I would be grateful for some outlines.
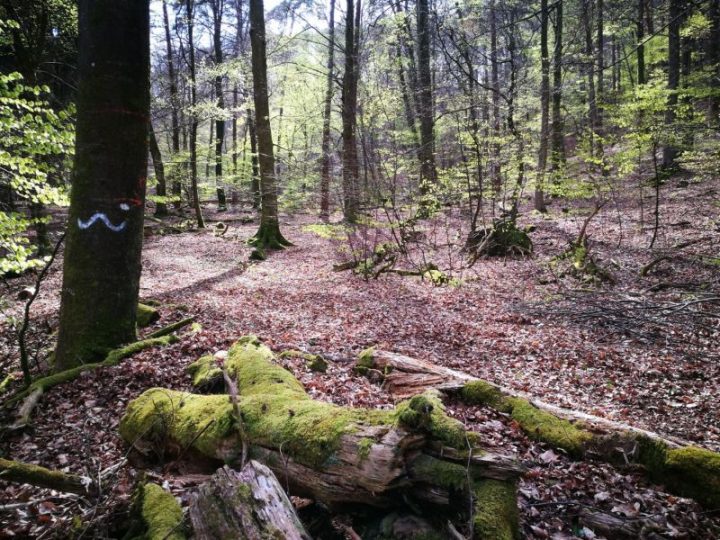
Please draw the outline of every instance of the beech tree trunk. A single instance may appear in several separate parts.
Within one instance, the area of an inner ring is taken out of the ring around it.
[[[251,185],[252,205],[254,209],[259,209],[261,206],[261,200],[260,177],[257,144],[257,138],[254,115],[252,109],[247,109],[247,116],[248,130],[250,142],[251,158]]]
[[[198,228],[204,228],[204,221],[200,204],[200,199],[198,187],[197,154],[197,142],[198,120],[194,110],[191,114],[189,132],[190,160],[190,170],[191,192],[196,220]],[[188,58],[190,81],[190,105],[194,108],[197,103],[196,70],[195,61],[194,28],[194,0],[185,0],[187,20],[188,42]]]
[[[265,249],[280,249],[290,244],[280,232],[278,216],[277,187],[275,172],[275,163],[270,120],[267,74],[266,38],[263,0],[250,0],[249,6],[250,33],[255,113],[255,124],[259,157],[261,206],[260,227],[253,240],[258,251],[258,257],[263,258]]]
[[[58,341],[54,368],[59,371],[103,357],[108,350],[136,339],[136,311],[138,299],[148,149],[149,97],[149,0],[120,3],[113,0],[81,0],[79,4],[80,52],[75,161],[64,263]]]
[[[680,42],[681,17],[682,7],[680,0],[668,0],[669,4],[668,23],[669,40],[668,45],[668,83],[667,87],[669,92],[665,116],[665,122],[668,133],[674,138],[676,114],[676,109],[678,101],[678,91],[680,83],[680,69],[681,65]],[[674,142],[669,142],[663,148],[663,156],[662,163],[663,169],[672,169],[676,164],[678,149]]]
[[[223,152],[225,137],[225,121],[222,116],[215,120],[215,179],[219,210],[226,210],[226,200],[224,188],[222,184],[223,176]],[[223,62],[223,57],[221,36],[224,7],[224,0],[214,0],[210,3],[213,19],[213,46],[215,69],[219,70]],[[221,115],[224,114],[225,102],[223,88],[223,76],[218,72],[214,80],[214,85],[216,102]]]
[[[180,136],[179,113],[180,104],[172,43],[168,13],[167,4],[165,0],[163,0],[163,16],[166,46],[166,59],[168,70],[171,117],[171,128],[172,154],[176,160],[180,150]],[[180,179],[174,178],[172,184],[172,194],[176,199],[174,203],[175,208],[179,209],[181,205],[182,192]]]
[[[428,0],[418,0],[416,5],[417,21],[417,35],[418,83],[418,109],[420,124],[420,136],[421,190],[426,191],[428,187],[436,182],[437,173],[436,172],[434,152],[434,122],[432,88],[431,69],[430,65],[431,57],[429,15],[429,9]]]
[[[637,74],[638,86],[646,84],[645,59],[645,52],[644,41],[645,37],[644,32],[644,20],[645,0],[638,0],[636,27],[637,51]]]
[[[540,91],[541,103],[541,119],[540,142],[534,199],[534,209],[540,212],[546,212],[546,208],[544,198],[544,188],[545,174],[547,166],[548,145],[550,136],[549,125],[550,93],[550,84],[549,79],[550,63],[548,45],[548,33],[549,19],[548,4],[547,0],[541,0],[541,87]]]
[[[491,162],[491,179],[495,193],[499,194],[502,187],[500,156],[501,117],[500,116],[500,93],[497,38],[497,9],[495,0],[490,1],[490,15],[491,49],[490,54],[492,93],[492,108],[493,138]],[[545,27],[545,57],[547,60],[547,21]],[[543,131],[545,139],[549,136],[549,132],[547,128]],[[547,143],[545,143],[545,154],[547,154]],[[545,5],[545,12],[547,17],[547,5]]]
[[[332,157],[330,149],[331,141],[331,122],[332,104],[334,84],[334,69],[335,35],[334,21],[335,11],[335,0],[330,0],[330,6],[327,72],[325,101],[324,103],[322,141],[321,186],[320,217],[327,220],[329,216],[330,198],[330,186]]]
[[[156,189],[156,196],[163,197],[167,196],[166,185],[166,181],[164,164],[152,123],[150,121],[148,125],[149,137],[149,147],[157,184]],[[156,205],[155,216],[162,217],[167,215],[167,204],[159,201]]]
[[[556,5],[555,36],[553,68],[552,111],[552,140],[551,163],[551,170],[558,171],[562,166],[565,161],[564,126],[562,114],[562,70],[563,48],[563,0],[559,0]]]
[[[345,69],[343,79],[342,108],[343,170],[343,201],[344,217],[347,222],[356,223],[359,207],[359,170],[356,135],[357,91],[357,41],[355,33],[358,28],[355,18],[355,0],[346,0],[345,51]],[[357,0],[357,10],[359,16],[361,0]]]

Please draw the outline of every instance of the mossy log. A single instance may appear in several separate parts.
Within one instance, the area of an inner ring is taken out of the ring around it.
[[[4,481],[29,484],[34,486],[83,495],[93,495],[96,491],[96,487],[89,478],[74,475],[32,464],[4,459],[0,458],[0,480]]]
[[[649,431],[575,411],[570,411],[535,399],[525,393],[511,390],[476,378],[461,372],[395,353],[368,348],[360,354],[356,366],[358,372],[381,374],[384,380],[383,384],[390,393],[399,397],[431,388],[457,395],[468,404],[485,405],[509,415],[529,437],[563,450],[572,457],[597,459],[618,465],[637,464],[642,466],[653,481],[663,484],[674,493],[694,498],[702,504],[712,508],[720,507],[720,454],[662,437]]]
[[[142,538],[149,540],[185,540],[183,522],[184,518],[181,506],[172,494],[155,484],[148,483],[141,486],[139,496],[141,497],[140,508],[142,518],[146,531]]]
[[[243,425],[251,446],[250,457],[266,464],[294,494],[306,495],[332,508],[358,503],[378,507],[402,506],[408,498],[440,504],[453,500],[461,482],[469,483],[491,478],[512,484],[524,469],[510,458],[475,451],[468,460],[468,447],[478,442],[477,435],[465,431],[462,424],[447,415],[437,393],[429,392],[402,402],[394,410],[374,410],[350,408],[316,401],[309,397],[300,383],[289,372],[274,364],[272,351],[251,338],[232,346],[223,364],[237,383]],[[227,395],[200,395],[163,389],[151,389],[130,403],[120,425],[121,436],[143,453],[174,451],[188,456],[193,453],[230,464],[238,462],[242,447],[235,425],[233,406]],[[193,365],[194,385],[208,387],[219,370],[212,357],[205,357]],[[431,502],[419,495],[429,491],[435,494]]]
[[[198,540],[212,540],[228,538],[246,538],[250,539],[273,538],[282,538],[286,540],[310,540],[310,535],[306,532],[291,503],[272,471],[256,461],[250,460],[239,473],[227,466],[220,469],[191,496],[189,513],[194,532],[194,537]]]

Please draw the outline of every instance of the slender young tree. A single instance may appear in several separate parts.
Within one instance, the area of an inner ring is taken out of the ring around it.
[[[495,195],[499,194],[502,186],[500,158],[500,141],[501,133],[500,98],[499,67],[498,54],[497,31],[497,6],[495,0],[491,0],[489,8],[490,12],[490,49],[490,62],[492,89],[492,112],[493,140],[491,162],[491,179]],[[547,23],[546,25],[546,50],[547,48]],[[549,136],[549,131],[545,130],[545,135]],[[545,10],[547,13],[547,5]],[[545,152],[547,155],[547,148]]]
[[[645,61],[645,52],[644,41],[645,37],[644,32],[645,25],[644,20],[644,13],[646,0],[638,0],[636,26],[637,52],[637,79],[639,87],[647,82],[646,78]]]
[[[334,18],[335,14],[335,0],[330,0],[329,28],[328,29],[328,51],[327,70],[326,89],[324,105],[323,117],[321,171],[321,194],[320,217],[325,220],[329,218],[331,164],[332,160],[330,145],[331,145],[331,120],[332,104],[334,85],[334,60],[335,38]]]
[[[111,348],[136,340],[136,313],[139,289],[146,175],[147,171],[149,106],[149,0],[118,1],[114,0],[79,0],[79,81],[77,113],[75,166],[65,250],[58,340],[54,368],[60,371],[103,357]]]
[[[171,132],[172,150],[173,156],[178,156],[180,151],[180,133],[179,114],[180,104],[175,66],[172,40],[171,35],[167,4],[165,0],[162,1],[164,27],[166,44],[166,60],[168,72],[169,86],[169,94],[171,118]],[[180,209],[182,192],[180,179],[174,178],[171,186],[172,194],[175,198],[174,206],[178,211]]]
[[[257,210],[261,208],[261,198],[260,177],[257,144],[257,137],[255,125],[255,120],[253,111],[249,108],[247,111],[247,115],[248,133],[250,141],[251,165],[251,181],[252,207]]]
[[[565,160],[564,127],[562,112],[562,79],[563,45],[563,0],[558,0],[555,7],[555,11],[556,15],[554,29],[555,38],[554,43],[553,74],[552,101],[552,139],[551,162],[551,170],[557,172],[562,166]]]
[[[157,197],[164,197],[167,195],[166,186],[166,180],[165,169],[161,153],[153,126],[149,121],[148,129],[149,148],[155,174],[155,178],[157,183],[156,190]],[[160,217],[166,216],[168,212],[166,203],[159,201],[156,205],[155,216]]]
[[[280,249],[291,244],[283,236],[280,230],[278,217],[277,188],[270,117],[268,92],[265,25],[263,0],[250,0],[249,5],[250,34],[256,131],[259,159],[261,202],[260,226],[252,242],[256,248],[255,257],[264,258],[266,249]]]
[[[420,122],[420,143],[421,187],[435,183],[437,174],[435,165],[434,148],[434,125],[432,83],[430,62],[431,58],[429,12],[428,0],[417,0],[416,8],[417,22],[417,34],[418,90],[418,114]]]
[[[225,6],[225,0],[212,0],[210,4],[213,22],[213,49],[216,74],[214,81],[214,87],[216,103],[221,115],[215,121],[215,173],[216,189],[218,200],[218,207],[221,211],[226,209],[226,200],[225,191],[222,184],[223,176],[223,152],[225,137],[225,120],[223,116],[225,105],[223,83],[223,77],[219,70],[223,63],[222,36],[222,24]]]
[[[668,82],[667,87],[669,92],[665,116],[665,123],[669,132],[675,129],[676,111],[678,100],[678,91],[680,83],[680,71],[681,63],[680,45],[681,13],[681,0],[668,0],[669,5],[668,22],[669,39],[668,44]],[[678,150],[675,144],[669,143],[663,147],[663,154],[662,165],[665,170],[675,167]]]
[[[544,182],[547,165],[548,146],[548,142],[550,134],[549,127],[550,84],[549,79],[550,63],[548,45],[548,33],[549,17],[548,0],[541,0],[541,93],[541,119],[540,142],[538,158],[537,178],[534,196],[534,209],[542,213],[546,211],[544,196]]]
[[[356,135],[357,85],[357,39],[355,33],[359,22],[360,4],[361,0],[355,5],[354,0],[346,0],[345,56],[345,70],[343,78],[342,109],[343,169],[343,187],[344,217],[347,222],[356,223],[359,207],[359,170]],[[354,15],[357,8],[357,16]]]
[[[190,112],[189,135],[190,157],[190,171],[191,191],[197,224],[198,228],[204,228],[204,221],[200,204],[200,199],[198,187],[197,152],[197,143],[198,121],[196,112],[194,110]],[[190,83],[190,106],[194,109],[197,103],[196,65],[195,56],[194,31],[194,14],[195,0],[185,0],[187,22],[188,44],[188,64]]]

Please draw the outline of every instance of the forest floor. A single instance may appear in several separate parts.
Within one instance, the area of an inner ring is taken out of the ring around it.
[[[163,223],[150,223],[153,234],[145,238],[141,298],[162,302],[160,326],[192,314],[203,328],[173,346],[143,351],[118,366],[95,371],[70,384],[54,388],[41,399],[30,431],[5,436],[0,444],[0,455],[79,473],[101,470],[121,462],[128,451],[116,429],[127,402],[151,386],[190,389],[185,367],[202,355],[226,349],[242,335],[257,334],[274,350],[296,349],[321,354],[331,362],[327,373],[313,373],[297,360],[283,360],[316,398],[353,406],[388,407],[393,401],[382,389],[351,371],[359,350],[373,345],[451,367],[530,394],[552,404],[624,422],[717,451],[720,447],[720,350],[718,332],[720,321],[720,181],[710,181],[673,189],[660,206],[661,225],[654,251],[647,250],[652,236],[652,192],[646,187],[641,220],[636,191],[606,207],[589,225],[590,249],[598,263],[612,275],[614,282],[592,283],[562,273],[563,265],[550,264],[579,232],[592,204],[553,202],[547,216],[528,214],[521,224],[535,226],[533,257],[481,259],[468,269],[461,251],[468,219],[453,211],[424,225],[421,238],[400,268],[431,260],[457,280],[450,286],[437,287],[419,278],[387,274],[368,280],[349,272],[333,272],[333,264],[344,261],[348,241],[334,236],[311,214],[281,218],[282,228],[295,247],[272,253],[264,263],[249,263],[247,241],[258,225],[241,220],[247,211],[214,212],[208,207],[209,228],[172,234]],[[623,519],[646,519],[648,538],[720,538],[720,512],[704,510],[691,500],[672,496],[634,470],[593,462],[571,460],[558,451],[528,439],[509,418],[490,409],[451,404],[448,411],[484,436],[487,448],[516,455],[530,470],[519,486],[522,527],[524,538],[601,538],[578,519],[581,508],[597,508]],[[0,485],[0,537],[64,537],[73,526],[73,516],[83,515],[76,531],[83,538],[113,533],[126,516],[135,469],[125,464],[98,504],[25,486]],[[61,272],[56,262],[33,309],[32,344],[48,343],[56,325]],[[183,498],[202,478],[172,464],[150,472]],[[11,330],[3,322],[0,371],[18,369],[10,361],[17,356]],[[18,313],[17,291],[30,282],[30,277],[9,281],[7,314]],[[350,242],[355,248],[388,234],[380,229]],[[220,219],[231,226],[223,236],[216,235],[212,224]],[[638,273],[644,266],[662,255],[669,255],[643,276]]]

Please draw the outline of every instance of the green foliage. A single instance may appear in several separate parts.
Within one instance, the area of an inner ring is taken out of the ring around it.
[[[52,109],[43,96],[50,90],[46,87],[27,86],[18,73],[0,74],[0,138],[3,142],[0,152],[0,189],[6,199],[4,206],[0,206],[0,273],[19,273],[29,268],[42,265],[45,261],[34,258],[35,251],[25,233],[33,225],[39,222],[40,218],[32,219],[15,207],[15,199],[27,204],[66,205],[67,199],[64,185],[73,150],[72,109],[58,112]]]

